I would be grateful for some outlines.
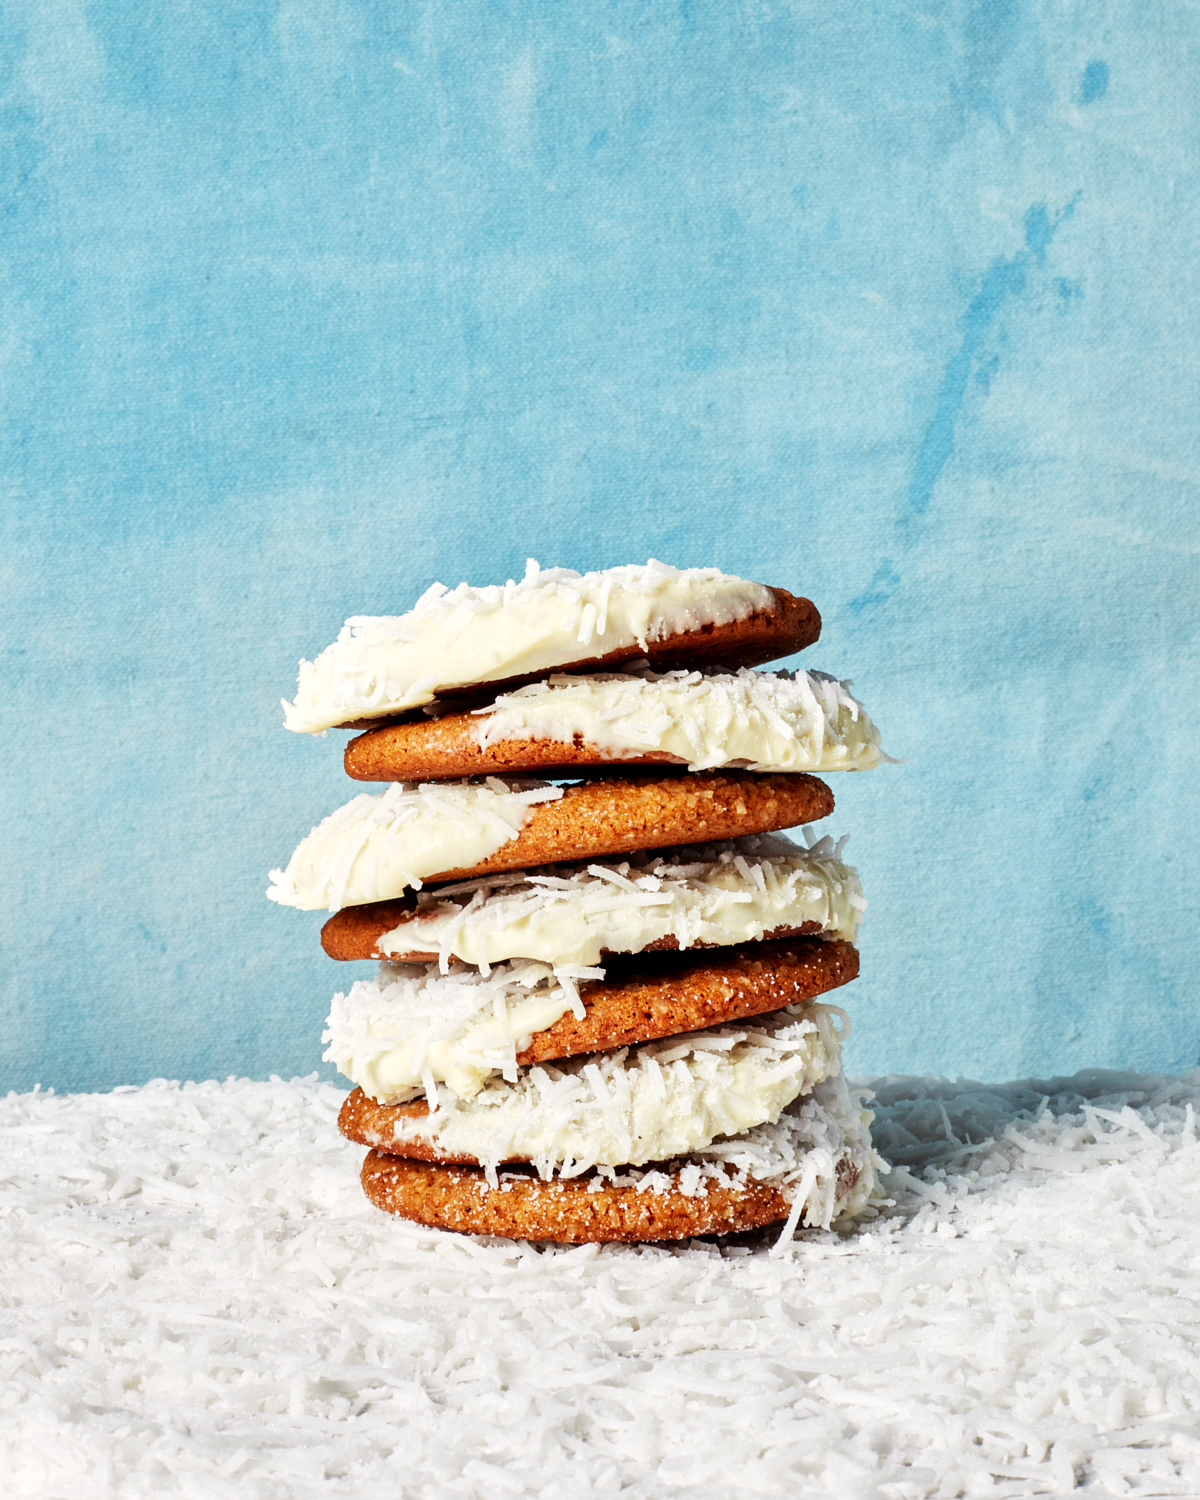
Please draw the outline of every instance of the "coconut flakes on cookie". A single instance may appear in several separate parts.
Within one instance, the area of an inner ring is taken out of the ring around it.
[[[473,711],[479,722],[474,735],[480,749],[506,740],[549,739],[569,745],[577,740],[616,759],[647,753],[669,755],[692,771],[730,766],[765,772],[863,770],[877,767],[883,758],[878,730],[849,689],[851,685],[819,672],[766,673],[744,668],[735,673],[688,671],[556,675],[499,696],[492,705]]]
[[[335,995],[323,1040],[329,1047],[323,1056],[372,1098],[392,1104],[423,1093],[437,1099],[439,1083],[463,1098],[473,1096],[495,1073],[514,1082],[517,1077],[517,1055],[532,1034],[547,1028],[570,1011],[581,1019],[584,1013],[577,983],[603,977],[603,969],[565,965],[552,969],[546,964],[518,961],[487,972],[457,964],[442,973],[436,966],[383,964],[374,979],[357,981],[348,993]]]
[[[393,1136],[400,1155],[406,1140],[428,1141],[449,1155],[471,1157],[490,1167],[511,1159],[530,1160],[544,1177],[556,1171],[571,1177],[600,1164],[614,1167],[660,1161],[702,1149],[720,1136],[738,1133],[778,1119],[784,1107],[839,1067],[838,1027],[846,1014],[836,1007],[811,1002],[747,1024],[725,1026],[523,1069],[513,1083],[494,1077],[468,1099],[448,1095],[431,1101],[431,1114],[414,1119],[397,1115]]]
[[[605,952],[636,953],[663,939],[673,939],[681,950],[697,945],[726,946],[759,939],[779,929],[821,931],[853,941],[865,903],[856,870],[840,861],[841,844],[826,836],[806,850],[780,836],[764,835],[611,862],[495,875],[423,891],[411,916],[376,941],[382,954],[437,953],[444,966],[453,958],[484,967],[520,956],[554,964],[596,965]]]

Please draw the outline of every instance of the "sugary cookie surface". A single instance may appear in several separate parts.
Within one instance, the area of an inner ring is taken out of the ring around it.
[[[464,783],[396,784],[376,797],[364,792],[322,822],[298,846],[285,870],[272,872],[271,900],[305,909],[330,909],[396,898],[431,881],[448,881],[556,862],[723,839],[793,827],[829,816],[835,802],[826,784],[807,774],[767,776],[734,771],[638,775],[580,783],[563,788],[542,783],[507,783],[495,777],[482,785]]]
[[[777,1121],[717,1143],[684,1159],[618,1172],[599,1169],[573,1176],[542,1176],[503,1167],[494,1175],[477,1168],[396,1157],[377,1147],[368,1156],[361,1175],[366,1193],[380,1208],[422,1223],[465,1232],[572,1243],[677,1239],[699,1234],[726,1233],[786,1219],[785,1236],[798,1225],[827,1227],[837,1218],[861,1211],[874,1190],[876,1161],[869,1135],[870,1116],[837,1073],[786,1108]],[[342,1113],[343,1130],[353,1139],[370,1142],[369,1130],[345,1129],[354,1114],[352,1095]]]

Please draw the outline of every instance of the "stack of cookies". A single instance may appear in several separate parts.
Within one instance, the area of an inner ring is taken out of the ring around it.
[[[484,588],[432,586],[405,616],[351,618],[334,644],[300,669],[299,695],[284,710],[291,730],[359,729],[344,755],[349,776],[390,786],[355,797],[308,834],[267,893],[282,904],[334,912],[321,936],[335,960],[373,960],[379,968],[334,998],[325,1054],[357,1085],[339,1116],[344,1135],[371,1148],[361,1173],[366,1194],[384,1210],[445,1229],[565,1242],[674,1239],[785,1222],[786,1232],[860,1210],[874,1186],[867,1116],[845,1088],[839,1056],[845,1013],[820,998],[858,974],[855,934],[864,903],[856,876],[828,836],[798,844],[780,834],[829,816],[834,797],[814,772],[868,769],[883,760],[877,731],[845,685],[820,673],[763,673],[751,669],[813,643],[821,621],[809,601],[710,569],[679,570],[653,562],[584,574],[530,564],[522,582]]]

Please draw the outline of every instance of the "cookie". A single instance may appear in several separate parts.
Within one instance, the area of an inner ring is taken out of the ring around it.
[[[854,939],[864,903],[856,871],[839,860],[840,848],[827,836],[806,850],[777,835],[765,835],[582,866],[567,864],[434,887],[395,901],[343,908],[322,928],[321,941],[327,955],[340,960],[377,958],[411,963],[457,960],[487,966],[522,957],[553,964],[595,966],[609,954],[721,946],[818,931]]]
[[[397,1105],[387,1122],[372,1121],[382,1131],[389,1122],[392,1134],[370,1141],[399,1156],[414,1152],[436,1159],[473,1160],[484,1167],[508,1160],[530,1161],[544,1173],[567,1164],[575,1171],[594,1166],[637,1166],[705,1149],[719,1136],[733,1136],[777,1119],[786,1106],[838,1069],[841,1011],[814,1001],[796,1008],[748,1018],[728,1025],[513,1070],[511,1080],[494,1074],[467,1099],[438,1089],[430,1098]]]
[[[761,775],[745,772],[705,772],[636,777],[514,790],[497,781],[482,786],[461,783],[394,786],[378,797],[363,793],[319,825],[296,849],[286,871],[272,871],[271,899],[307,910],[328,909],[392,899],[428,881],[450,881],[568,860],[593,860],[614,854],[716,840],[792,827],[829,816],[835,802],[826,784],[807,774]]]
[[[389,1101],[407,1098],[415,1089],[445,1084],[460,1097],[470,1097],[498,1072],[515,1078],[517,1066],[612,1050],[646,1041],[701,1030],[799,1004],[853,981],[858,971],[858,952],[847,942],[801,937],[706,953],[642,955],[611,966],[605,980],[568,987],[543,965],[503,965],[490,972],[388,969],[335,997],[328,1024],[326,1060],[368,1091],[351,1095],[350,1113],[367,1134],[351,1137],[374,1146],[395,1140]]]
[[[484,708],[376,729],[352,739],[343,753],[347,775],[364,781],[431,780],[491,774],[571,775],[583,767],[598,772],[626,765],[677,764],[695,771],[730,766],[769,772],[864,770],[881,763],[880,734],[846,685],[819,673],[770,674],[745,670],[706,675],[696,672],[554,676],[495,699]]]
[[[347,622],[337,640],[312,662],[301,661],[296,701],[283,704],[287,728],[312,734],[334,726],[362,727],[489,684],[497,691],[527,682],[554,670],[600,669],[642,658],[663,670],[711,665],[750,666],[789,655],[818,639],[821,617],[810,601],[711,569],[678,570],[656,562],[583,574],[564,569],[542,570],[532,561],[522,582],[482,588],[432,586],[409,613],[398,617],[355,617]]]
[[[580,998],[586,1014],[579,1020],[569,1010],[553,1025],[534,1035],[517,1056],[518,1064],[531,1064],[704,1029],[794,1005],[850,983],[859,973],[859,953],[850,942],[802,936],[751,944],[711,954],[663,954],[660,959],[639,955],[631,969],[614,966],[603,983],[580,985]]]
[[[870,1115],[851,1098],[840,1075],[818,1085],[812,1094],[792,1105],[776,1122],[682,1160],[618,1174],[595,1171],[574,1176],[540,1177],[527,1168],[503,1168],[491,1178],[483,1169],[395,1157],[373,1149],[365,1160],[361,1178],[366,1195],[380,1208],[425,1225],[464,1232],[566,1243],[666,1240],[733,1232],[787,1219],[785,1234],[798,1225],[828,1227],[835,1218],[862,1211],[874,1188],[874,1159],[869,1136]]]
[[[482,1169],[397,1158],[372,1149],[364,1161],[360,1178],[367,1197],[380,1209],[426,1226],[474,1234],[571,1244],[602,1242],[652,1242],[747,1230],[785,1219],[791,1206],[779,1188],[750,1180],[733,1186],[709,1181],[700,1195],[688,1196],[679,1189],[677,1173],[665,1192],[639,1192],[635,1186],[615,1186],[589,1174],[583,1178],[541,1180],[531,1172],[505,1171],[493,1190]]]

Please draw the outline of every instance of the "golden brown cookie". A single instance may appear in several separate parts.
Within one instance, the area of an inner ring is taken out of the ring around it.
[[[414,948],[385,953],[378,950],[379,939],[405,922],[417,908],[414,897],[344,908],[326,922],[321,931],[321,944],[328,957],[341,961],[371,960],[412,963],[431,963],[439,960],[439,952]],[[780,926],[763,935],[765,939],[788,938],[819,932],[821,926],[815,921],[793,926]],[[647,943],[637,951],[644,953],[675,952],[680,948],[675,935],[666,935]],[[690,945],[689,950],[710,950],[719,945],[698,941]],[[611,950],[605,950],[606,963]]]
[[[821,780],[805,773],[766,775],[744,772],[702,772],[668,776],[625,777],[568,786],[560,799],[535,805],[520,833],[489,858],[471,867],[440,872],[438,881],[464,880],[493,872],[710,841],[781,830],[826,817],[834,810],[834,795]]]
[[[746,944],[735,948],[637,957],[611,963],[604,981],[579,987],[585,1015],[580,1021],[570,1012],[531,1038],[530,1045],[518,1054],[517,1064],[524,1065],[590,1052],[609,1050],[648,1040],[705,1029],[753,1015],[760,1015],[808,1000],[851,982],[859,972],[859,952],[844,940],[800,937]]]
[[[366,781],[427,781],[483,775],[531,774],[552,778],[577,774],[580,769],[612,771],[632,765],[681,764],[677,758],[666,753],[602,752],[576,735],[573,743],[535,738],[497,740],[482,747],[478,744],[479,720],[469,711],[414,722],[385,725],[358,736],[346,745],[343,765],[349,777]]]
[[[495,1189],[490,1188],[482,1169],[397,1158],[372,1150],[363,1164],[361,1179],[366,1196],[381,1209],[424,1225],[468,1233],[567,1243],[673,1240],[753,1228],[786,1218],[790,1205],[779,1189],[749,1180],[738,1185],[709,1181],[697,1196],[687,1196],[676,1186],[660,1193],[603,1182],[597,1192],[592,1172],[577,1178],[543,1181],[531,1172],[504,1170]]]
[[[495,873],[569,861],[583,862],[616,854],[716,841],[785,829],[827,817],[834,809],[834,796],[825,783],[806,773],[772,774],[726,771],[624,777],[569,785],[559,799],[534,805],[518,834],[504,843],[494,855],[471,866],[448,869],[427,876],[426,884],[464,880]]]
[[[778,588],[769,588],[774,598],[774,608],[756,611],[742,619],[721,625],[711,623],[642,646],[632,644],[601,655],[587,655],[555,665],[551,670],[562,673],[607,671],[631,661],[646,660],[655,671],[687,670],[717,666],[731,670],[765,664],[806,648],[819,638],[822,620],[814,603]],[[489,681],[482,695],[479,683],[438,689],[437,701],[454,704],[485,701],[546,675],[545,670]],[[413,710],[401,714],[355,719],[337,726],[361,731],[415,717]]]
[[[383,955],[376,947],[378,940],[411,914],[416,908],[416,898],[414,894],[406,897],[342,908],[325,923],[321,931],[321,944],[328,957],[338,960],[393,959],[394,955]],[[439,955],[422,953],[404,954],[402,961],[433,961]]]
[[[581,984],[578,992],[586,1014],[579,1020],[570,1011],[545,1030],[535,1033],[516,1061],[522,1065],[617,1048],[638,1042],[698,1030],[792,1005],[850,983],[859,973],[859,955],[847,940],[795,936],[725,949],[639,955],[610,961],[605,980]],[[364,1144],[380,1144],[374,1137]]]
[[[455,1164],[480,1165],[475,1157],[457,1154],[439,1146],[434,1142],[421,1139],[395,1140],[395,1127],[413,1120],[424,1119],[429,1113],[426,1101],[421,1099],[402,1104],[384,1105],[365,1095],[361,1088],[357,1088],[343,1101],[337,1121],[339,1130],[347,1139],[394,1156],[401,1155],[411,1159]],[[523,1162],[526,1158],[505,1158],[505,1162]]]
[[[469,1233],[565,1243],[624,1242],[671,1240],[750,1229],[788,1218],[792,1205],[778,1187],[749,1178],[740,1182],[709,1179],[694,1197],[681,1191],[681,1163],[664,1164],[673,1184],[661,1193],[613,1183],[591,1173],[568,1179],[541,1180],[530,1171],[504,1169],[492,1189],[482,1169],[397,1158],[372,1150],[365,1159],[360,1178],[368,1198],[380,1208],[424,1225]],[[842,1203],[857,1182],[862,1169],[847,1155],[837,1163],[837,1199]]]

